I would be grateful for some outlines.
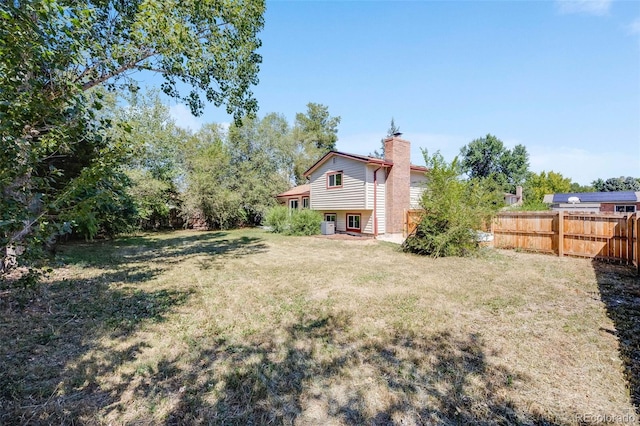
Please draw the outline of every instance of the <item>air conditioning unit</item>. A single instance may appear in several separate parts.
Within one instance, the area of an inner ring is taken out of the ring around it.
[[[331,221],[322,221],[321,224],[321,234],[324,235],[330,235],[335,234],[335,222]]]

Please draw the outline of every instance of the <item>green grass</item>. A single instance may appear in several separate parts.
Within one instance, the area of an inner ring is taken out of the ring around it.
[[[343,241],[309,237],[285,237],[253,229],[221,232],[182,232],[149,234],[103,242],[66,244],[58,249],[54,271],[43,286],[29,294],[28,304],[8,287],[0,295],[0,424],[372,424],[579,424],[584,415],[633,415],[638,403],[638,305],[633,304],[640,288],[638,279],[623,268],[574,259],[492,250],[479,257],[432,259],[401,253],[392,245],[369,240]]]

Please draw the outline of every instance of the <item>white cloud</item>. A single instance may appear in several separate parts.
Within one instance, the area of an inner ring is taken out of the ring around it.
[[[175,121],[177,126],[189,130],[193,131],[197,131],[203,126],[201,120],[196,117],[192,115],[188,107],[183,104],[178,104],[170,106],[169,111],[171,116]]]
[[[560,13],[567,14],[586,14],[599,16],[606,15],[611,8],[612,0],[556,0],[556,4]]]
[[[640,17],[638,17],[626,27],[628,31],[631,35],[640,34]]]

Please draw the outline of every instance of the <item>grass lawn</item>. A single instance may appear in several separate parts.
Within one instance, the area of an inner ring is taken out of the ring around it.
[[[306,425],[375,424],[585,424],[606,423],[633,424],[639,420],[640,282],[629,268],[597,264],[587,260],[491,250],[479,258],[431,259],[400,253],[394,245],[371,240],[339,241],[313,237],[284,237],[253,229],[236,231],[159,233],[102,242],[68,244],[59,248],[53,273],[39,290],[0,289],[0,424],[295,424]]]

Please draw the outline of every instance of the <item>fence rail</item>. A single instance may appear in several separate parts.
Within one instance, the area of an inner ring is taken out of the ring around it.
[[[634,265],[640,270],[640,240],[639,235],[640,215],[636,213],[627,215],[590,213],[555,212],[502,212],[495,219],[492,228],[494,236],[494,246],[498,248],[518,248],[533,251],[549,253],[561,256],[575,256],[617,261]]]

